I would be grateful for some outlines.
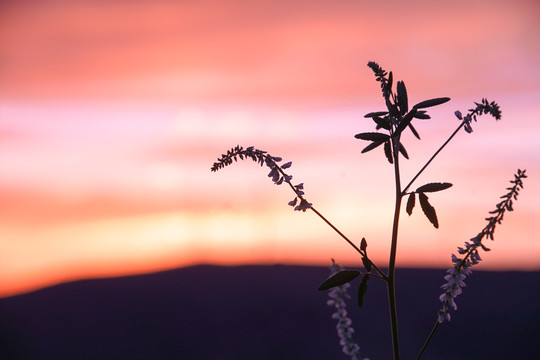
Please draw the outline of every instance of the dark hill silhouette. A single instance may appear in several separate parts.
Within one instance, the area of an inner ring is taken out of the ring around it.
[[[315,290],[329,274],[328,268],[295,266],[244,266],[238,267],[197,266],[164,272],[127,277],[76,281],[9,298],[0,299],[0,360],[27,359],[35,360],[124,359],[348,359],[341,352],[331,314],[332,309],[326,305],[327,293]],[[425,355],[426,360],[446,359],[540,359],[540,351],[536,343],[540,330],[540,272],[488,272],[476,271],[469,277],[463,294],[457,298],[459,309],[453,315],[452,323],[441,326]],[[438,297],[445,270],[398,269],[398,299],[403,359],[414,359],[434,323],[439,305]],[[372,279],[362,310],[350,304],[350,313],[363,354],[373,360],[391,359],[391,352],[384,284]]]

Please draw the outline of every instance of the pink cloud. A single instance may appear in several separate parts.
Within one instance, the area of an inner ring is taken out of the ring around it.
[[[363,67],[368,60],[376,60],[400,73],[413,73],[418,87],[428,84],[430,89],[451,88],[459,92],[489,88],[509,91],[535,89],[539,74],[535,69],[540,55],[534,43],[540,32],[532,15],[537,6],[532,2],[513,3],[472,1],[454,2],[450,8],[443,3],[399,2],[380,5],[355,2],[330,5],[324,2],[268,4],[264,2],[253,2],[239,10],[236,2],[209,1],[201,3],[149,2],[96,4],[92,2],[62,3],[46,6],[8,6],[2,17],[4,33],[0,40],[4,52],[1,76],[3,97],[98,97],[237,101],[243,98],[260,101],[302,99],[333,101],[351,100],[371,92]],[[497,82],[492,76],[493,72],[499,74]]]

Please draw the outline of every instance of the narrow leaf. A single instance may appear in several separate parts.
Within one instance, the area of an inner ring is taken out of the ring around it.
[[[409,127],[415,137],[420,140],[420,138],[419,134],[413,126],[412,124],[409,124]]]
[[[399,135],[411,122],[413,118],[415,113],[416,113],[416,109],[413,108],[413,109],[404,116],[400,122],[394,133],[395,136]]]
[[[393,158],[390,141],[386,141],[384,144],[384,151],[387,158],[390,163],[393,164]]]
[[[363,265],[365,269],[367,272],[371,272],[372,266],[372,262],[367,257],[363,256],[362,259]]]
[[[406,211],[410,217],[411,213],[412,214],[413,209],[415,205],[415,193],[411,193],[408,198],[406,206]]]
[[[358,297],[357,295],[358,306],[361,307],[363,306],[363,299],[367,291],[368,287],[367,282],[368,284],[369,276],[370,275],[365,275],[362,279],[358,289]]]
[[[375,148],[381,145],[383,142],[378,141],[374,141],[369,145],[364,148],[361,152],[362,153],[364,153],[374,149]]]
[[[376,116],[372,118],[373,120],[377,125],[377,129],[382,128],[389,130],[391,129],[391,124],[388,118],[383,118]]]
[[[398,117],[399,116],[399,112],[397,106],[391,102],[390,98],[385,98],[386,105],[390,115],[394,117]]]
[[[391,90],[393,83],[393,76],[392,71],[390,71],[388,77],[388,81],[386,85],[386,89],[384,89],[388,92],[391,92]]]
[[[421,108],[425,108],[435,106],[448,102],[451,99],[447,97],[443,97],[441,98],[436,98],[423,101],[413,106],[413,108],[417,108],[415,109]]]
[[[329,289],[338,286],[342,285],[351,281],[360,275],[360,272],[355,270],[344,270],[335,274],[321,284],[318,289],[320,291]]]
[[[403,81],[398,81],[397,84],[397,94],[399,106],[402,114],[403,114],[407,113],[408,109],[408,102],[407,93],[405,85]]]
[[[430,115],[427,114],[425,110],[420,110],[422,111],[417,111],[414,117],[418,119],[426,120],[431,118]]]
[[[389,137],[389,135],[384,134],[376,132],[368,132],[366,133],[360,133],[355,135],[355,138],[363,140],[374,141],[379,141],[383,142],[387,140]]]
[[[409,159],[408,155],[404,147],[401,142],[397,145],[399,145],[399,152],[402,153],[403,156],[407,159]]]
[[[367,247],[367,242],[365,238],[362,238],[360,248],[362,251],[366,251]]]
[[[452,184],[450,183],[430,183],[423,185],[416,189],[416,192],[434,192],[443,190],[448,188],[452,186]]]
[[[428,197],[423,193],[419,193],[419,198],[421,207],[424,213],[428,219],[434,226],[436,228],[440,227],[439,226],[438,221],[435,209],[432,207],[428,200]]]
[[[383,111],[379,112],[371,112],[363,116],[366,118],[370,118],[384,116],[389,113],[386,111]]]

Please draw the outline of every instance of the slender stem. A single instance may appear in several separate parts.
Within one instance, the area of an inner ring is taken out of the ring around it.
[[[318,211],[313,207],[309,208],[314,212],[335,231],[346,241],[358,252],[363,255],[363,253],[360,248],[359,248],[350,240],[337,228],[328,220]]]
[[[395,267],[397,250],[397,246],[399,222],[399,218],[402,196],[399,166],[399,136],[393,139],[393,152],[394,164],[395,186],[395,206],[390,254],[387,284],[390,315],[393,347],[394,355],[394,360],[399,360],[400,356],[399,347],[399,338],[397,314],[396,304],[395,283]]]
[[[421,350],[416,360],[420,360],[421,357],[425,351],[428,345],[437,329],[440,324],[439,321],[436,321],[435,324]]]
[[[369,259],[367,256],[367,252],[359,248],[346,236],[325,217],[318,211],[312,206],[309,208],[316,214],[328,225],[336,232],[356,250],[360,255],[364,256]],[[374,263],[370,261],[372,266],[379,274],[379,276],[372,274],[372,276],[378,277],[384,280],[387,278],[385,273],[377,267]],[[289,180],[285,180],[285,181],[293,191],[302,201],[306,201],[303,196],[298,194],[297,190],[292,184]],[[280,166],[276,165],[278,170],[285,179],[287,175]]]
[[[309,208],[316,214],[328,225],[346,241],[359,253],[362,255],[367,255],[359,248],[349,239],[337,228],[318,211],[313,207]],[[385,279],[386,281],[386,276],[376,265],[372,263],[373,268],[380,274],[381,278]]]
[[[413,178],[403,190],[403,192],[402,190],[403,196],[409,188],[413,183],[428,166],[434,159],[443,149],[459,131],[464,125],[466,121],[462,121],[462,122],[457,128],[443,144],[434,154],[421,169]]]

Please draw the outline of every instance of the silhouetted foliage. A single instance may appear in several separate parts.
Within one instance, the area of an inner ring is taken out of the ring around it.
[[[395,360],[400,358],[396,303],[394,290],[395,284],[394,272],[397,249],[399,223],[402,200],[408,195],[405,208],[408,215],[412,215],[417,197],[424,215],[435,228],[439,228],[439,220],[437,214],[426,193],[435,193],[453,187],[450,182],[432,182],[419,186],[413,191],[408,191],[411,186],[442,150],[462,128],[468,133],[472,132],[471,121],[477,121],[477,116],[489,114],[497,120],[501,120],[501,111],[497,103],[483,99],[463,117],[461,111],[455,111],[455,116],[461,121],[457,128],[443,144],[416,174],[404,188],[401,184],[399,156],[408,159],[409,155],[401,140],[401,135],[408,128],[416,138],[420,140],[420,135],[413,125],[414,120],[427,120],[431,118],[425,109],[447,103],[451,98],[441,97],[421,101],[409,108],[409,96],[404,81],[397,81],[393,90],[394,80],[393,73],[386,71],[374,62],[369,62],[368,67],[374,72],[376,82],[379,82],[386,110],[367,113],[364,117],[375,122],[375,131],[362,132],[355,135],[356,139],[370,142],[360,152],[366,153],[383,145],[384,154],[388,162],[394,166],[395,194],[395,206],[392,230],[390,257],[387,271],[382,271],[367,255],[367,240],[363,237],[359,247],[346,236],[307,201],[304,196],[303,183],[296,185],[291,184],[292,177],[283,171],[291,166],[290,162],[280,166],[281,158],[270,156],[267,152],[250,147],[245,148],[237,146],[228,151],[211,167],[213,172],[231,164],[238,159],[250,159],[271,169],[268,175],[276,185],[287,183],[297,196],[288,204],[296,210],[311,210],[333,229],[360,254],[364,271],[344,269],[333,260],[331,276],[319,286],[319,290],[329,290],[329,305],[336,307],[333,317],[339,321],[337,327],[343,352],[355,359],[361,359],[359,345],[352,340],[353,330],[345,309],[346,305],[347,289],[357,277],[361,277],[357,293],[357,305],[362,308],[370,277],[375,277],[387,283],[394,356]],[[462,291],[465,277],[471,272],[470,268],[481,261],[478,250],[490,251],[481,241],[484,237],[492,240],[496,224],[500,224],[506,210],[512,211],[513,201],[517,199],[518,192],[523,186],[522,179],[526,178],[525,171],[518,170],[508,194],[502,196],[502,200],[488,218],[488,225],[463,248],[458,248],[458,252],[462,257],[452,255],[453,266],[445,277],[446,282],[442,287],[445,292],[439,297],[443,305],[439,312],[434,327],[418,357],[420,359],[437,328],[445,320],[450,321],[450,308],[457,310],[454,300]]]

